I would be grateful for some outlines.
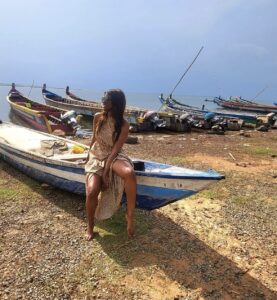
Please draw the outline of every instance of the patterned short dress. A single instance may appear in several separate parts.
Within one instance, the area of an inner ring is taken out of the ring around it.
[[[87,175],[86,182],[89,181],[92,175],[95,174],[102,176],[103,174],[105,162],[112,150],[114,145],[113,137],[113,133],[115,128],[114,121],[112,117],[108,117],[106,121],[102,126],[98,133],[94,133],[96,141],[93,145],[90,150],[89,156],[89,160],[85,166],[85,171]],[[109,188],[103,191],[101,191],[98,197],[98,205],[96,210],[95,217],[98,220],[102,220],[110,218],[118,209],[120,205],[121,200],[124,189],[124,181],[112,171],[112,167],[115,160],[123,160],[129,162],[133,167],[133,164],[129,157],[121,150],[113,161],[110,168],[109,177]]]

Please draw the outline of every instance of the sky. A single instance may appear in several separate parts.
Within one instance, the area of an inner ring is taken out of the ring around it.
[[[204,49],[176,90],[176,94],[200,96],[241,96],[251,100],[260,93],[257,98],[270,102],[277,101],[277,23],[276,18],[277,4],[276,0],[148,0],[0,0],[0,83],[14,82],[24,84],[32,84],[33,80],[38,85],[46,82],[48,86],[70,86],[83,89],[100,90],[111,88],[120,88],[128,92],[150,93],[155,92],[169,94],[203,45]]]

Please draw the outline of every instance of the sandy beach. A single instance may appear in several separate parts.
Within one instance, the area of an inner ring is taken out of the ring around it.
[[[277,200],[276,196],[277,178],[277,130],[266,132],[249,131],[242,135],[238,132],[229,131],[224,135],[210,135],[205,133],[175,134],[169,132],[137,134],[139,144],[125,144],[125,151],[131,156],[200,169],[213,168],[227,177],[201,193],[154,211],[136,211],[136,234],[133,240],[127,240],[126,227],[122,208],[111,220],[98,223],[95,230],[99,233],[91,243],[84,239],[86,228],[84,197],[76,196],[37,182],[24,175],[0,160],[1,242],[0,281],[0,299],[190,299],[277,299],[276,279],[277,273]],[[89,145],[89,140],[78,140]]]

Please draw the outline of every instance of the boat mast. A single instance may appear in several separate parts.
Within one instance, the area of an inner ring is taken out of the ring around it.
[[[204,47],[202,46],[200,50],[198,52],[196,56],[192,62],[181,77],[180,79],[175,86],[169,95],[169,98],[171,98],[173,93],[182,80],[189,70],[196,60],[200,54]]]

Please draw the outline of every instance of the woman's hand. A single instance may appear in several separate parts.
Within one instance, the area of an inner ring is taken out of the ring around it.
[[[88,164],[87,163],[89,160],[89,154],[88,154],[84,162],[84,164]]]

